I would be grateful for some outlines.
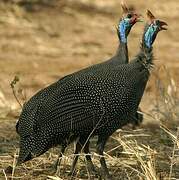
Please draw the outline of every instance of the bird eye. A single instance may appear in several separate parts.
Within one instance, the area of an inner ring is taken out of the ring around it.
[[[132,16],[132,14],[127,14],[127,18],[131,18]]]
[[[159,19],[158,21],[157,19],[155,22],[156,25],[159,25],[160,23]]]

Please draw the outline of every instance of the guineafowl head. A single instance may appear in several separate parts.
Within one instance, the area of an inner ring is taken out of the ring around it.
[[[127,37],[131,29],[135,23],[141,21],[140,18],[141,15],[136,13],[135,14],[134,8],[129,8],[125,5],[127,4],[122,3],[121,6],[123,11],[123,15],[121,19],[117,28],[117,30],[118,36],[121,42],[126,43],[127,41]]]
[[[34,142],[34,141],[32,137],[30,136],[26,137],[21,137],[20,140],[20,150],[19,155],[17,161],[17,165],[21,164],[22,163],[32,159],[33,157],[32,152],[34,145],[33,146]]]
[[[147,16],[149,20],[149,23],[146,24],[144,32],[143,40],[145,47],[150,48],[152,47],[153,42],[154,42],[157,35],[159,31],[163,30],[167,30],[167,28],[163,26],[167,26],[167,23],[163,21],[156,19],[154,15],[148,10],[147,11]]]
[[[45,131],[44,133],[39,132],[31,134],[31,135],[23,137],[20,137],[20,150],[19,155],[17,161],[17,165],[18,165],[34,158],[39,156],[44,153],[50,148],[52,147],[51,144],[52,140],[52,136],[47,132],[49,131]]]
[[[30,116],[28,115],[29,109],[29,107],[25,105],[23,106],[23,110],[21,114],[19,119],[16,124],[16,131],[17,133],[20,137],[20,149],[19,156],[17,160],[17,164],[20,164],[33,158],[31,153],[35,143],[34,144],[34,139],[32,135],[33,135],[33,127],[34,119],[36,111],[35,108],[31,111],[31,115]]]
[[[27,161],[32,159],[35,157],[39,156],[45,152],[50,148],[50,144],[52,141],[52,133],[49,129],[47,130],[43,128],[37,124],[37,117],[38,119],[37,112],[37,108],[36,106],[32,106],[32,103],[26,103],[28,104],[24,105],[23,110],[18,121],[16,125],[16,130],[20,137],[20,149],[19,156],[17,160],[17,164],[20,164]]]

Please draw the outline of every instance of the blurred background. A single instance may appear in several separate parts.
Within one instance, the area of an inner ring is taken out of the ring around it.
[[[19,78],[27,97],[28,98],[38,90],[48,85],[63,76],[93,64],[106,60],[114,54],[118,46],[118,40],[115,27],[118,23],[121,16],[120,0],[29,0],[5,0],[0,3],[0,83],[0,90],[10,102],[14,100],[11,89],[9,84],[17,74]],[[160,33],[154,45],[155,57],[155,62],[156,66],[154,71],[164,65],[169,69],[173,76],[177,78],[179,74],[177,70],[179,65],[179,54],[178,50],[179,44],[177,32],[179,31],[179,27],[177,23],[178,19],[179,4],[177,0],[169,1],[164,0],[156,1],[152,0],[142,1],[128,0],[127,4],[134,6],[137,12],[141,12],[146,20],[145,13],[146,9],[150,9],[156,17],[166,21],[169,24],[168,31]],[[139,50],[139,45],[143,29],[144,23],[138,23],[132,30],[128,39],[130,58],[134,57]],[[152,91],[153,87],[153,76],[148,85],[147,91]]]
[[[21,110],[16,98],[22,103],[30,98],[34,93],[66,75],[96,63],[104,61],[111,57],[116,51],[118,44],[118,40],[115,27],[118,23],[121,16],[121,11],[120,0],[1,0],[0,3],[0,155],[3,159],[0,166],[3,170],[7,166],[13,163],[12,154],[16,152],[17,138],[15,131],[15,124]],[[126,0],[126,4],[134,6],[137,12],[140,12],[146,21],[145,11],[149,8],[156,17],[168,23],[168,31],[159,33],[154,45],[155,65],[149,82],[144,95],[141,105],[145,118],[142,126],[147,129],[154,124],[160,125],[161,122],[169,128],[173,129],[175,136],[179,114],[178,103],[179,51],[178,52],[179,44],[179,23],[179,5],[178,0],[174,0],[170,1],[166,0],[145,0]],[[144,23],[137,23],[133,28],[128,38],[129,56],[131,60],[138,52],[143,29]],[[167,148],[167,152],[172,152],[173,148],[173,140],[166,135],[165,137],[171,146],[170,151]],[[153,129],[158,138],[163,131],[161,127],[157,132]],[[177,177],[179,173],[175,170],[173,176]],[[155,149],[158,141],[151,144]],[[170,168],[166,168],[169,174]],[[150,128],[149,133],[152,133]],[[166,144],[164,143],[164,150]],[[35,179],[33,177],[28,179]]]

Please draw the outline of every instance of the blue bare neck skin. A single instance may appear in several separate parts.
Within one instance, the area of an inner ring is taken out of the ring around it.
[[[153,48],[152,46],[156,36],[157,26],[153,24],[149,25],[146,25],[144,30],[143,37],[140,49],[141,49],[139,53],[136,58],[135,58],[133,62],[140,62],[148,69],[150,69],[151,65],[153,65]]]
[[[121,21],[118,28],[119,30],[119,34],[120,38],[119,36],[121,42],[123,43],[127,43],[127,36],[128,34],[126,32],[127,28],[131,27],[130,26],[129,19],[127,18],[122,20]]]
[[[144,40],[144,43],[147,48],[152,48],[152,45],[155,39],[156,34],[158,26],[157,28],[157,25],[153,24],[152,24],[149,26],[148,27],[144,32],[144,38],[143,36]]]
[[[127,32],[126,34],[127,28],[131,28],[131,26],[129,22],[129,19],[127,18],[125,19],[123,19],[120,23],[118,27],[118,36],[120,43],[116,53],[116,61],[118,61],[118,64],[127,64],[129,62],[128,55],[127,39],[128,34]],[[130,31],[129,29],[128,33],[129,31]]]

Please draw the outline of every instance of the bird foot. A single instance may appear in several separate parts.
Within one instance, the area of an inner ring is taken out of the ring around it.
[[[112,180],[112,176],[110,175],[107,176],[103,179],[108,180]]]
[[[112,176],[110,175],[103,176],[103,175],[98,178],[101,180],[101,179],[108,180],[112,180]]]
[[[102,179],[107,180],[112,180],[112,176],[110,175],[108,171],[104,171],[104,169],[102,170],[100,176],[101,174]]]
[[[88,163],[87,166],[88,171],[91,177],[96,177],[97,178],[99,174],[98,171],[97,171],[92,163]]]
[[[57,166],[56,169],[56,173],[55,174],[56,176],[60,176],[60,166]]]
[[[54,165],[51,165],[49,168],[49,169],[53,174],[57,172],[57,167],[54,167]]]
[[[75,175],[76,171],[74,169],[72,172],[71,170],[68,174],[68,176],[74,177],[73,176]]]

